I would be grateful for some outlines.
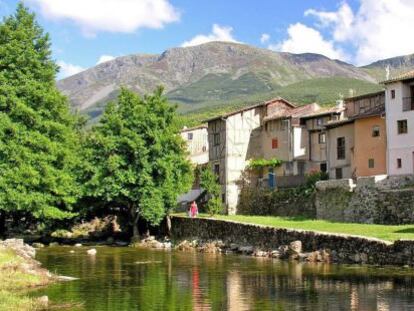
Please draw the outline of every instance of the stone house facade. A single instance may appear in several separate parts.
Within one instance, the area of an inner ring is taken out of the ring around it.
[[[343,101],[338,101],[336,107],[323,108],[313,113],[308,114],[301,117],[301,124],[306,128],[308,135],[308,147],[307,156],[308,166],[310,171],[319,171],[327,173],[328,172],[327,155],[327,133],[325,125],[331,122],[335,122],[343,119],[344,113]]]
[[[385,94],[386,117],[387,127],[387,171],[389,175],[401,175],[414,174],[414,71],[411,71],[384,82],[383,83],[386,89]]]
[[[222,201],[226,208],[227,214],[235,214],[238,202],[240,191],[240,181],[250,159],[260,156],[261,150],[260,140],[261,134],[261,124],[266,112],[266,106],[275,101],[268,102],[249,107],[207,120],[208,126],[209,156],[209,162],[217,176],[222,189]]]
[[[232,214],[236,212],[241,189],[246,180],[253,187],[273,187],[294,186],[304,181],[304,177],[309,169],[307,164],[308,152],[307,144],[308,138],[306,128],[300,122],[300,117],[306,114],[313,113],[321,108],[315,104],[298,107],[281,98],[277,98],[267,102],[242,109],[207,120],[208,126],[209,156],[209,162],[217,176],[222,188],[222,201],[225,205],[227,213]],[[263,159],[268,160],[277,159],[283,161],[282,166],[275,168],[264,168],[259,171],[246,170],[251,159]]]

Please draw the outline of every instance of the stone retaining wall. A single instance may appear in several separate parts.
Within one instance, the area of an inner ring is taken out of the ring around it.
[[[321,181],[316,184],[317,191],[315,196],[316,218],[335,221],[383,224],[405,224],[414,223],[414,176],[386,177],[388,176],[381,176],[365,177],[359,178],[355,184],[351,179]]]
[[[302,241],[302,246],[304,251],[309,252],[320,250],[328,250],[334,262],[345,263],[357,263],[387,265],[407,265],[414,266],[414,241],[397,241],[392,243],[376,239],[372,239],[355,236],[341,235],[277,228],[220,220],[201,218],[192,219],[184,217],[173,216],[171,220],[172,228],[171,232],[173,239],[178,240],[190,239],[213,240],[222,240],[225,244],[235,243],[262,249],[267,250],[277,249],[280,245],[286,245],[294,241]]]

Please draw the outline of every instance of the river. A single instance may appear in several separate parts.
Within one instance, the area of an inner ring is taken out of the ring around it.
[[[238,310],[285,310],[289,311],[300,310],[414,310],[414,270],[407,268],[385,268],[364,266],[316,264],[291,262],[234,255],[221,255],[114,247],[97,247],[97,256],[91,256],[86,253],[89,247],[50,247],[38,250],[37,258],[44,266],[54,273],[79,278],[74,281],[59,283],[31,292],[34,296],[47,295],[52,302],[61,304],[74,303],[70,310]]]

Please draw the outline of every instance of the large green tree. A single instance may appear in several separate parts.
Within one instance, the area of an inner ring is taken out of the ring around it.
[[[79,191],[75,178],[74,168],[79,158],[77,154],[78,137],[76,129],[78,120],[71,115],[67,100],[58,90],[55,85],[55,76],[59,68],[52,59],[49,37],[36,22],[35,17],[20,3],[15,14],[4,19],[0,24],[0,217],[3,221],[5,216],[12,213],[31,216],[44,219],[61,219],[72,216],[71,209],[77,198]]]
[[[85,151],[89,159],[89,166],[86,170],[86,185],[87,193],[101,201],[120,205],[128,210],[133,228],[134,236],[138,236],[137,221],[141,217],[152,224],[157,225],[168,212],[176,206],[178,195],[185,192],[190,188],[193,176],[192,167],[186,157],[185,144],[180,135],[176,117],[175,107],[169,104],[162,94],[162,88],[158,88],[155,92],[142,98],[127,89],[122,89],[117,101],[108,105],[98,125],[93,128],[87,142],[87,147]]]

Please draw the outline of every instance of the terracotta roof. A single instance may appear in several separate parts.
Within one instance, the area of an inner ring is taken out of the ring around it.
[[[382,105],[374,107],[373,108],[357,115],[350,117],[350,119],[360,119],[375,116],[380,116],[383,114],[385,114],[385,105]]]
[[[317,110],[319,106],[315,103],[311,104],[310,104],[294,108],[290,110],[277,112],[273,114],[266,116],[264,119],[265,123],[267,121],[279,119],[283,118],[300,117],[311,113],[315,111],[316,108]]]
[[[204,123],[213,121],[219,119],[224,119],[228,117],[245,111],[264,106],[268,106],[267,105],[278,101],[282,101],[293,108],[297,106],[292,103],[280,97],[276,97],[268,101],[253,105],[242,108],[231,112],[204,120],[203,121]]]
[[[365,98],[378,96],[379,95],[385,95],[385,90],[380,91],[371,93],[363,94],[351,97],[345,98],[344,101],[353,101]]]
[[[185,127],[180,131],[181,133],[195,130],[205,128],[207,128],[207,125],[205,124],[201,124],[201,125],[188,128]]]
[[[346,109],[343,107],[325,107],[315,112],[311,113],[301,116],[301,119],[308,119],[310,118],[322,116],[336,113],[340,113],[344,111]]]
[[[406,72],[402,74],[396,76],[390,79],[380,82],[382,84],[386,84],[394,82],[407,80],[412,79],[414,79],[414,70],[412,70],[407,72]]]
[[[327,128],[333,128],[348,124],[354,122],[354,119],[342,119],[344,120],[340,120],[326,123],[324,126]]]

